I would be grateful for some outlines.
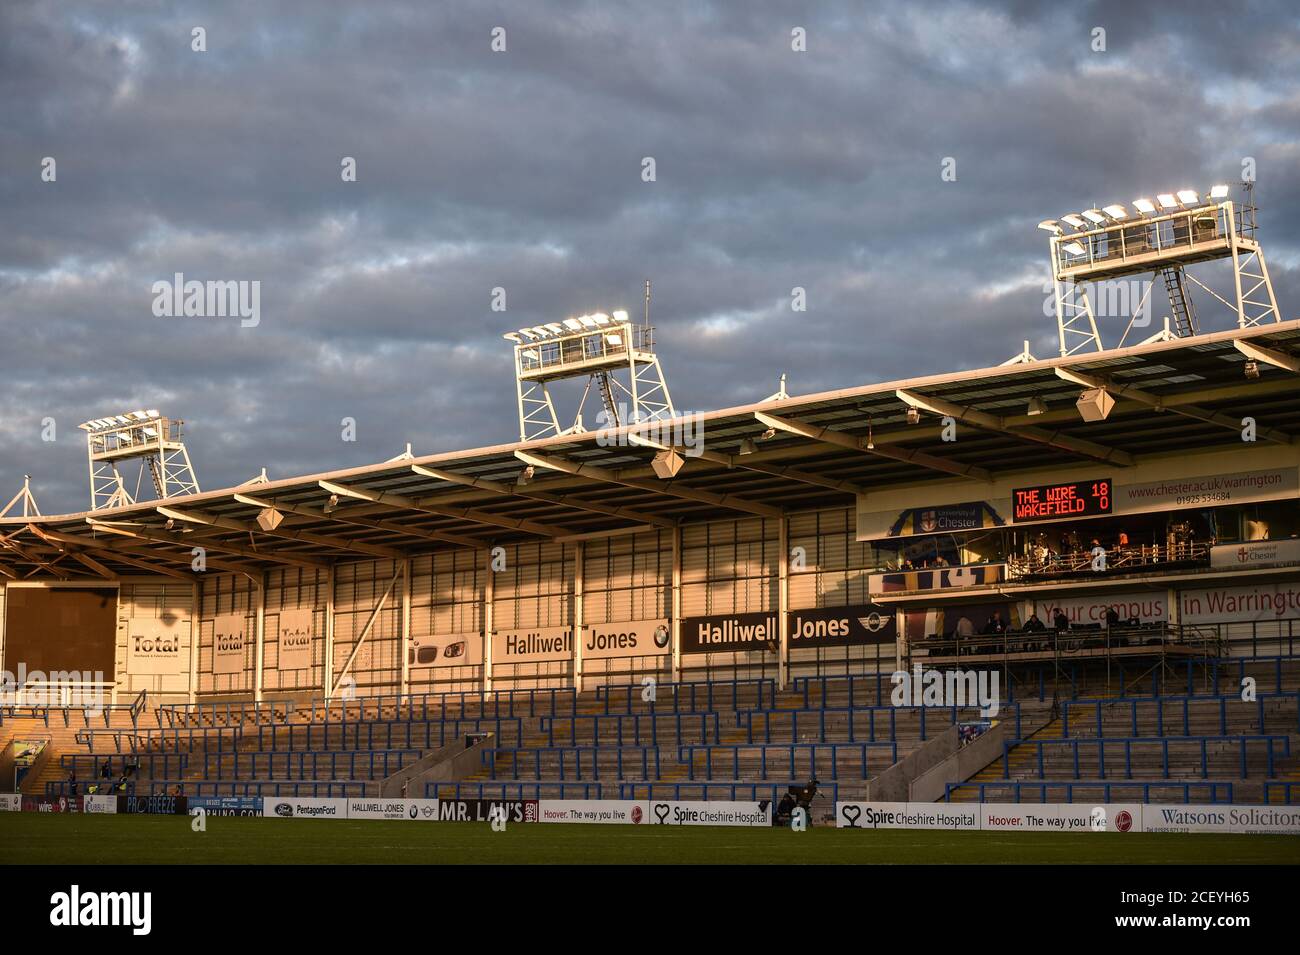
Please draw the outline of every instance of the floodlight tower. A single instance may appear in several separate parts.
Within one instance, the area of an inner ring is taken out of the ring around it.
[[[1239,204],[1230,199],[1228,185],[1215,185],[1204,198],[1191,189],[1133,200],[1134,214],[1121,203],[1065,215],[1059,220],[1043,220],[1038,227],[1050,233],[1050,251],[1061,356],[1087,350],[1103,350],[1093,306],[1082,283],[1091,283],[1151,272],[1152,281],[1134,308],[1123,337],[1127,337],[1158,279],[1163,283],[1170,305],[1174,336],[1189,337],[1200,332],[1188,285],[1195,284],[1234,313],[1239,327],[1246,328],[1281,319],[1261,247],[1256,238],[1256,211],[1250,183],[1244,183],[1244,200]],[[1225,258],[1232,261],[1236,301],[1229,301],[1187,271],[1189,266]]]
[[[606,428],[673,417],[674,411],[662,369],[654,351],[653,326],[632,322],[625,310],[608,313],[598,312],[505,333],[503,337],[514,344],[520,436],[523,441],[584,431],[583,408],[594,386],[600,397]],[[563,425],[548,386],[557,381],[584,377],[589,378],[570,426]]]
[[[147,471],[157,500],[200,492],[200,488],[182,438],[183,421],[162,416],[157,410],[131,412],[91,420],[80,425],[87,433],[88,456],[92,510],[134,503],[140,495]],[[138,463],[134,494],[126,488],[121,468],[131,463]]]

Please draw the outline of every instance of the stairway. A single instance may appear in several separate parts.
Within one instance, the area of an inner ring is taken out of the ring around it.
[[[1187,292],[1184,275],[1181,267],[1162,269],[1161,274],[1165,282],[1166,289],[1173,315],[1173,321],[1176,334],[1180,337],[1190,337],[1198,333],[1197,322],[1191,300]]]
[[[1020,777],[1018,771],[1036,767],[1037,747],[1025,743],[1064,738],[1062,720],[1058,718],[1051,721],[1012,748],[1007,755],[1006,762],[1000,757],[969,779],[966,783],[996,783],[1015,780]],[[980,801],[978,788],[973,787],[956,790],[951,797],[952,802],[974,803]],[[1004,766],[1009,766],[1009,780],[1004,772]]]

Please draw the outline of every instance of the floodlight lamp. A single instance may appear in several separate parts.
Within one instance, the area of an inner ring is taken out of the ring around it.
[[[609,333],[604,336],[609,345],[616,347],[621,347],[623,342],[621,335],[614,333]]]
[[[543,327],[548,331],[557,335],[563,331],[563,326],[558,323],[548,323]]]
[[[608,325],[611,321],[610,316],[604,313],[597,313],[592,316],[596,323],[601,326]]]
[[[753,438],[746,438],[741,441],[738,453],[743,456],[756,453],[756,444]]]
[[[1210,191],[1210,197],[1214,199],[1222,199],[1227,197],[1229,193],[1229,186],[1225,184],[1217,184],[1212,187]]]
[[[918,408],[909,406],[906,413],[907,422],[911,425],[917,425],[920,421],[920,412]]]
[[[1043,414],[1048,410],[1045,402],[1040,396],[1036,396],[1029,399],[1027,411],[1027,416],[1035,416]]]
[[[528,349],[522,352],[522,357],[530,361],[539,361],[539,354],[537,350],[533,349]]]
[[[1199,196],[1197,192],[1193,190],[1179,190],[1176,196],[1183,205],[1195,205],[1199,203]]]
[[[773,428],[769,428],[760,435],[758,440],[764,441],[769,440],[776,435],[776,430]]]
[[[1156,207],[1148,198],[1138,198],[1133,201],[1134,206],[1141,214],[1150,214],[1155,212]]]
[[[339,495],[335,494],[331,494],[323,510],[327,515],[337,509],[339,502]]]
[[[1174,195],[1170,194],[1158,194],[1157,199],[1162,209],[1169,209],[1177,206],[1178,202]]]
[[[1101,211],[1097,209],[1091,209],[1083,211],[1082,215],[1095,224],[1103,224],[1105,221],[1105,217]]]
[[[164,525],[165,530],[170,531],[174,529],[176,523],[174,519],[169,518]]]
[[[1258,362],[1254,359],[1248,359],[1244,365],[1244,371],[1246,379],[1258,379],[1260,375]]]
[[[1047,231],[1055,235],[1061,235],[1063,231],[1056,220],[1047,219],[1038,224],[1038,229]]]
[[[156,410],[149,410],[147,413],[150,418],[155,418],[160,416],[160,411]]]
[[[535,475],[536,467],[530,464],[525,467],[521,472],[517,480],[518,485],[525,485],[531,482]]]
[[[522,344],[522,338],[517,332],[511,332],[503,334],[503,338],[517,344]]]
[[[593,316],[585,315],[580,317],[579,322],[586,328],[593,328],[597,326],[597,323]]]
[[[521,328],[518,333],[530,340],[537,340],[540,336],[535,333],[531,328]]]
[[[1087,224],[1083,218],[1076,214],[1072,213],[1061,216],[1061,220],[1072,226],[1076,229],[1087,229]]]
[[[1085,250],[1083,245],[1076,241],[1065,244],[1062,247],[1063,250],[1071,255],[1078,256],[1085,254]]]
[[[1124,206],[1120,204],[1114,204],[1104,207],[1102,211],[1113,220],[1121,220],[1128,217],[1128,213]]]
[[[622,323],[629,321],[629,316],[626,310],[620,309],[613,311],[612,316],[614,321]]]
[[[276,529],[283,521],[284,515],[274,507],[265,507],[259,513],[257,519],[257,523],[261,529],[268,532]]]
[[[578,320],[574,318],[566,318],[563,322],[564,326],[571,330],[579,330],[582,326]]]

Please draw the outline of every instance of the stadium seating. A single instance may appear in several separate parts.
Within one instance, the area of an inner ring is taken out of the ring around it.
[[[34,783],[50,795],[73,791],[67,775],[75,769],[77,791],[86,791],[106,764],[113,779],[133,763],[136,792],[164,792],[181,785],[189,795],[376,796],[380,782],[429,753],[469,736],[488,734],[476,772],[454,782],[424,783],[412,796],[514,798],[779,799],[787,788],[817,777],[821,789],[813,813],[825,817],[835,799],[864,799],[869,782],[954,724],[981,719],[975,707],[894,706],[889,674],[799,677],[783,692],[769,678],[660,685],[649,700],[640,685],[602,687],[592,690],[550,689],[376,697],[345,701],[218,701],[160,706],[134,723],[117,713],[101,724],[53,726],[58,757]],[[999,756],[970,780],[948,785],[945,798],[954,801],[1300,802],[1300,661],[1286,657],[1232,659],[1160,674],[1064,673],[1047,680],[1031,666],[1012,673],[998,720],[1011,726]],[[1242,700],[1242,678],[1254,679],[1255,699]],[[8,734],[21,728],[12,717],[4,725]]]

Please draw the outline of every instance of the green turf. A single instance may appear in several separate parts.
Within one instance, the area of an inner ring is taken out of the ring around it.
[[[353,863],[880,863],[1225,864],[1229,863],[1300,863],[1300,837],[1092,833],[946,833],[918,830],[841,831],[822,827],[804,833],[767,829],[547,824],[516,824],[496,833],[485,823],[445,823],[269,819],[209,816],[205,833],[194,833],[188,817],[0,813],[0,864],[192,863],[196,864]]]

